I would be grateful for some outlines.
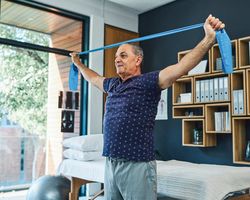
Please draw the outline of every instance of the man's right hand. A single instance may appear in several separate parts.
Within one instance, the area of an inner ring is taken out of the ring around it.
[[[78,54],[78,52],[74,52],[70,53],[71,58],[73,63],[77,66],[81,64],[82,64],[82,63]]]
[[[77,67],[80,71],[84,79],[92,84],[102,91],[104,92],[103,86],[103,82],[105,78],[106,77],[101,76],[97,73],[86,66],[81,62],[78,52],[72,52],[70,54],[72,61]]]

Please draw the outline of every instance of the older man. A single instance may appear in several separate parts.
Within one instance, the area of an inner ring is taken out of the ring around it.
[[[115,56],[115,64],[118,78],[106,78],[100,75],[83,65],[75,52],[71,54],[72,60],[81,72],[84,78],[102,91],[108,94],[104,119],[104,145],[103,154],[106,158],[105,177],[105,200],[156,200],[156,186],[156,165],[154,151],[153,131],[155,118],[157,111],[157,106],[160,99],[161,90],[170,87],[173,82],[196,66],[214,43],[215,39],[215,31],[226,27],[219,19],[210,15],[206,20],[204,26],[205,36],[199,44],[178,63],[167,67],[160,71],[156,71],[144,74],[141,73],[141,66],[143,59],[143,52],[141,48],[137,46],[129,44],[121,45],[118,49]]]

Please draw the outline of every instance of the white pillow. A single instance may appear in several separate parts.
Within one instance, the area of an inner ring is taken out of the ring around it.
[[[98,151],[87,152],[83,152],[78,150],[70,149],[66,149],[63,153],[64,157],[67,158],[76,160],[85,161],[98,160],[102,159],[102,152]]]
[[[82,151],[102,151],[103,147],[103,134],[91,134],[93,135],[88,135],[73,137],[66,139],[63,142],[63,146],[69,148]]]

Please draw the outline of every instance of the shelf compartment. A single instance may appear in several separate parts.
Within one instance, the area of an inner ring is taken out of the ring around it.
[[[183,78],[179,79],[173,84],[172,95],[172,99],[173,105],[193,104],[193,78],[191,77],[187,78]],[[180,102],[181,97],[181,94],[188,94],[186,93],[191,93],[191,98],[190,102]]]
[[[230,90],[231,86],[230,81],[231,83],[230,75],[226,75],[223,73],[218,73],[214,74],[204,75],[194,77],[194,104],[209,103],[218,103],[229,102],[231,98],[231,94]],[[217,89],[215,89],[215,85],[217,85]],[[223,86],[226,84],[227,86],[228,87]],[[213,89],[210,90],[211,86]],[[227,90],[223,89],[227,88]],[[203,93],[200,91],[204,91]],[[212,95],[211,93],[212,90]]]
[[[186,105],[184,106],[173,106],[173,118],[204,118],[204,105]]]
[[[234,71],[234,72],[231,76],[231,87],[232,93],[231,91],[232,108],[232,112],[231,110],[232,116],[245,116],[247,112],[246,105],[246,75],[245,70],[236,70],[238,71]]]
[[[220,72],[223,70],[217,70],[216,67],[216,62],[220,61],[221,63],[221,59],[219,61],[219,58],[221,58],[219,47],[218,44],[215,44],[214,46],[213,44],[211,56],[212,57],[211,62],[212,73]],[[232,47],[232,53],[234,57],[233,64],[233,69],[237,69],[238,67],[238,49],[237,40],[233,40],[231,41]]]
[[[250,49],[249,51],[250,45],[250,37],[243,37],[245,38],[241,38],[238,40],[239,52],[239,68],[245,68],[250,67]]]
[[[183,119],[182,122],[182,142],[183,146],[202,147],[207,147],[216,146],[216,135],[214,134],[205,134],[205,124],[204,119]],[[202,131],[202,144],[194,144],[194,132],[193,134],[194,129],[198,129]]]
[[[234,163],[242,164],[246,164],[250,165],[250,161],[246,161],[245,159],[247,142],[248,141],[250,140],[250,117],[233,117],[233,157]]]
[[[205,72],[197,74],[189,74],[191,75],[187,74],[182,76],[182,78],[193,76],[204,74],[208,74],[211,73],[211,67],[210,69],[211,61],[211,51],[209,50],[207,54],[204,56],[203,60],[207,60],[206,68]],[[192,50],[187,50],[185,51],[178,52],[178,62],[187,54]]]
[[[206,117],[205,116],[206,122],[206,133],[231,133],[231,120],[230,103],[221,103],[219,104],[209,104],[205,105],[205,109]],[[224,112],[228,112],[228,116],[225,115]],[[215,120],[215,115],[217,115],[218,119]]]

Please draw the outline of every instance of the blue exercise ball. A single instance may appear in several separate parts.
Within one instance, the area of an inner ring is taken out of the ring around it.
[[[28,191],[27,195],[26,200],[67,200],[69,199],[70,185],[70,180],[63,176],[53,176],[47,175],[39,178],[33,183],[32,184]]]

